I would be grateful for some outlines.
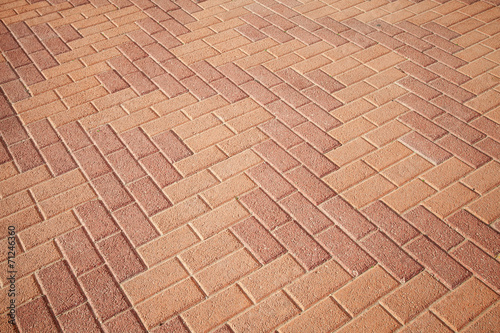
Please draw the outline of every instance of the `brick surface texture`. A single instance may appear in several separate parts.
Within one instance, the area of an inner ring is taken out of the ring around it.
[[[499,332],[500,296],[500,0],[4,0],[0,2],[0,258],[0,332],[279,332]],[[10,283],[5,269],[11,240],[15,239],[16,311],[15,326],[7,323]],[[9,227],[16,229],[16,238],[7,238]]]

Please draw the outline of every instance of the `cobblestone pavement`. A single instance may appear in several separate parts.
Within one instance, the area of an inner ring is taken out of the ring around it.
[[[500,65],[500,0],[426,0],[419,2],[404,0],[204,0],[2,0],[0,6],[0,174],[1,332],[16,331],[8,322],[7,306],[14,299],[19,332],[332,332],[498,332],[500,328]],[[8,280],[9,226],[16,228],[15,284]],[[15,298],[7,293],[15,287]]]

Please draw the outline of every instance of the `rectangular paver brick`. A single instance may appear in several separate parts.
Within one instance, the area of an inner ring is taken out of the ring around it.
[[[166,209],[172,206],[172,203],[167,199],[163,193],[153,181],[150,177],[146,177],[132,183],[127,186],[130,191],[135,198],[143,208],[148,216],[154,215],[161,211]]]
[[[452,154],[440,147],[434,143],[428,140],[421,135],[415,132],[412,132],[407,134],[399,140],[421,155],[436,165],[440,164],[446,160],[452,157]]]
[[[109,173],[105,175],[98,178],[95,178],[92,182],[96,190],[110,210],[113,211],[118,209],[132,202],[132,198],[125,188],[121,183],[117,177],[117,176],[112,173]]]
[[[247,172],[251,179],[259,185],[270,195],[273,199],[278,200],[282,198],[295,191],[295,188],[281,175],[270,166],[266,163],[262,163],[248,170]]]

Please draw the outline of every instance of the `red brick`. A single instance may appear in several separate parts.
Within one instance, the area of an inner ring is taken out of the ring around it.
[[[31,35],[18,39],[18,41],[24,50],[29,54],[31,54],[39,51],[44,50],[44,46],[42,45],[37,37],[33,35]]]
[[[44,296],[42,296],[19,307],[17,311],[17,322],[21,330],[27,332],[57,332],[59,329],[55,317],[50,309]]]
[[[283,149],[279,146],[272,140],[267,140],[254,147],[255,151],[260,155],[275,168],[280,172],[284,172],[289,170],[299,165],[299,163]]]
[[[340,146],[340,143],[329,135],[310,122],[306,122],[294,128],[295,131],[300,135],[314,147],[321,152],[325,153]]]
[[[406,45],[404,45],[396,50],[396,52],[407,58],[412,61],[424,67],[426,67],[431,64],[436,62],[436,59],[433,58],[417,50],[410,46]]]
[[[135,247],[139,246],[150,241],[159,236],[159,234],[148,219],[141,210],[137,204],[132,204],[114,212],[113,214],[117,222]]]
[[[432,101],[435,104],[439,107],[445,110],[463,121],[468,122],[473,119],[479,116],[479,113],[456,101],[447,96],[442,95]]]
[[[0,164],[2,164],[11,160],[12,159],[2,138],[0,136]],[[13,166],[12,167],[15,171],[15,167]],[[4,177],[3,174],[2,177]]]
[[[143,48],[149,55],[151,57],[158,62],[161,63],[174,57],[172,53],[171,53],[164,47],[161,44],[157,43],[153,43],[143,47]]]
[[[397,82],[403,87],[413,92],[413,93],[426,100],[432,99],[440,95],[440,92],[434,89],[414,78],[409,76],[405,77]]]
[[[476,144],[476,147],[497,160],[500,159],[500,143],[490,138],[487,138]]]
[[[146,212],[149,217],[155,214],[172,206],[172,205],[159,188],[153,182],[150,177],[146,177],[128,185],[128,187],[133,195]]]
[[[38,69],[42,71],[45,70],[52,68],[58,65],[58,63],[46,50],[42,50],[42,51],[35,52],[29,55]]]
[[[124,183],[128,183],[139,179],[147,175],[127,149],[123,149],[107,155],[107,159],[114,170]]]
[[[338,195],[322,204],[321,208],[325,211],[328,216],[350,234],[356,240],[358,240],[377,228],[369,222],[365,217],[356,210],[347,202]]]
[[[364,35],[352,30],[348,30],[341,33],[340,34],[340,35],[348,40],[353,43],[365,49],[369,48],[369,47],[374,45],[378,43],[369,38]]]
[[[334,92],[342,89],[346,86],[332,78],[332,77],[322,71],[318,69],[307,73],[307,77],[309,78],[318,85],[320,86],[329,93],[333,93]]]
[[[122,313],[116,317],[108,321],[105,325],[107,332],[112,333],[118,333],[127,331],[128,332],[142,332],[146,330],[144,326],[137,315],[134,310],[129,310],[129,311]]]
[[[97,77],[108,91],[112,93],[129,87],[129,86],[114,70],[110,70],[99,74]]]
[[[250,177],[258,184],[275,200],[279,200],[284,197],[295,191],[295,188],[282,176],[266,163],[262,163],[252,168],[247,172]]]
[[[446,251],[462,242],[464,238],[436,216],[429,211],[423,206],[419,206],[404,214],[404,218],[414,225],[421,232],[426,235],[439,246]]]
[[[428,30],[433,32],[442,37],[449,40],[456,38],[460,36],[460,34],[434,22],[429,22],[425,24],[422,27]]]
[[[261,32],[255,28],[247,24],[247,25],[238,26],[235,30],[236,30],[249,39],[254,42],[266,38],[266,35]]]
[[[248,69],[248,73],[253,76],[255,80],[256,80],[265,86],[269,88],[273,87],[274,86],[283,82],[281,79],[272,72],[265,67],[261,65],[259,65]]]
[[[65,146],[62,142],[58,142],[54,144],[41,149],[41,151],[46,160],[48,165],[56,177],[71,170],[77,168],[77,165],[67,150]]]
[[[450,253],[462,264],[485,281],[485,282],[497,292],[500,290],[500,263],[492,258],[468,240]]]
[[[324,131],[328,131],[332,129],[341,125],[341,122],[324,110],[315,104],[314,103],[310,103],[306,105],[299,108],[298,111],[316,125]]]
[[[248,13],[240,17],[241,19],[255,27],[255,28],[260,29],[269,25],[271,24],[260,16],[266,16],[261,14],[260,15],[256,15],[252,13]]]
[[[97,245],[100,252],[106,260],[118,282],[122,282],[127,279],[128,279],[144,270],[145,266],[140,259],[132,247],[125,238],[121,232],[98,242]]]
[[[291,68],[287,68],[282,70],[281,70],[276,73],[280,77],[287,82],[296,89],[298,90],[302,90],[307,88],[313,85],[310,81],[300,74]]]
[[[153,37],[155,39],[163,46],[169,49],[174,48],[178,46],[183,45],[180,41],[169,32],[165,30],[154,34]],[[168,59],[171,60],[173,59]]]
[[[154,78],[153,81],[160,89],[162,91],[170,98],[172,98],[187,92],[187,89],[179,82],[175,79],[169,74],[164,74]]]
[[[91,179],[99,177],[111,171],[111,169],[99,152],[94,146],[90,146],[74,152],[74,156],[81,166],[86,175]]]
[[[0,94],[0,119],[3,119],[10,116],[15,114],[10,102],[7,99],[3,94],[4,93]]]
[[[121,134],[121,137],[132,153],[138,160],[144,157],[154,153],[158,151],[156,147],[150,140],[146,135],[141,128],[135,128],[133,129]]]
[[[463,141],[450,134],[442,138],[436,142],[442,147],[451,152],[456,156],[460,158],[470,165],[476,168],[480,167],[486,163],[491,160],[491,157],[487,156]]]
[[[412,34],[406,33],[402,33],[395,36],[393,37],[403,42],[404,44],[409,45],[417,50],[422,52],[429,49],[433,47],[432,45],[418,37],[413,36]]]
[[[55,28],[55,29],[60,36],[66,43],[82,38],[82,37],[78,31],[70,24],[66,24],[56,27]]]
[[[122,44],[117,48],[131,61],[135,61],[142,58],[147,57],[147,55],[138,45],[133,42],[129,42]]]
[[[458,68],[467,64],[467,62],[459,58],[452,55],[447,52],[440,49],[434,47],[424,52],[427,55],[453,68]]]
[[[189,32],[189,28],[188,30],[184,25],[180,24],[177,20],[173,19],[172,19],[164,21],[160,24],[167,29],[166,30],[173,34],[174,36],[178,36]]]
[[[123,56],[119,56],[115,57],[108,60],[109,64],[121,75],[123,76],[138,71],[138,70],[133,64],[133,63]]]
[[[278,238],[308,271],[328,260],[330,256],[318,243],[295,222],[291,222],[278,228],[274,233]]]
[[[402,282],[408,281],[409,280],[424,268],[414,260],[397,245],[389,239],[386,235],[379,231],[376,232],[370,235],[361,241],[362,246],[395,277]]]
[[[411,111],[402,115],[398,119],[407,125],[427,138],[433,141],[443,136],[448,133],[448,132],[434,123],[426,119],[426,118],[415,112]]]
[[[310,202],[305,197],[299,193],[295,193],[281,200],[280,203],[292,216],[299,223],[308,231],[312,234],[316,234],[333,225],[333,222],[328,218]]]
[[[89,134],[92,138],[101,151],[106,155],[121,149],[125,147],[123,144],[115,133],[109,125],[107,125],[91,130]]]
[[[265,264],[275,259],[287,251],[284,248],[253,216],[231,227],[235,233],[258,259],[264,264]]]
[[[12,33],[17,39],[30,35],[34,34],[33,33],[26,23],[21,21],[22,22],[19,22],[13,23],[9,25],[9,29]]]
[[[332,190],[321,180],[315,176],[308,170],[304,167],[300,167],[291,171],[286,174],[286,178],[317,206],[333,196],[337,194]]]
[[[376,261],[369,256],[364,250],[337,226],[330,227],[323,232],[317,235],[317,239],[322,245],[352,276],[356,277],[375,265]]]
[[[96,178],[92,181],[94,187],[104,202],[111,211],[118,209],[132,202],[133,200],[118,179],[113,173],[109,173],[105,175],[98,178]]]
[[[85,301],[85,297],[79,288],[70,270],[65,261],[61,261],[41,270],[38,274],[39,280],[42,287],[43,288],[51,306],[56,315],[58,315],[71,309],[84,302]]]
[[[125,81],[141,96],[158,89],[158,88],[144,73],[140,72],[134,72],[124,76]]]
[[[324,109],[329,112],[343,105],[342,103],[323,90],[316,86],[303,90],[303,94]]]
[[[18,48],[13,50],[5,52],[5,56],[9,62],[12,67],[17,68],[18,68],[22,66],[28,65],[32,63],[30,59],[27,55],[21,48]]]
[[[304,29],[299,27],[294,27],[291,29],[287,30],[287,32],[298,40],[299,40],[308,45],[311,45],[320,41],[321,41],[321,39]]]
[[[463,103],[476,96],[474,94],[452,83],[447,80],[440,78],[437,79],[432,81],[429,84],[429,85],[449,96],[455,99],[459,102]]]
[[[271,120],[260,126],[263,131],[272,138],[279,144],[286,149],[288,149],[304,141],[292,131],[284,125],[278,120]]]
[[[175,135],[173,131],[166,131],[166,132],[156,135],[153,140],[163,152],[171,162],[176,162],[181,160],[193,154],[189,148]]]
[[[183,178],[181,176],[177,171],[167,160],[160,152],[153,154],[148,156],[142,159],[141,162],[157,183],[161,188],[165,187]]]
[[[271,88],[271,91],[283,100],[294,108],[300,107],[310,102],[308,98],[304,97],[303,95],[293,88],[286,83],[282,83]]]
[[[0,121],[0,132],[7,145],[11,145],[27,139],[29,138],[21,122],[18,117],[8,117]]]
[[[413,76],[426,83],[435,79],[439,77],[439,76],[423,67],[414,63],[411,61],[406,61],[397,65],[397,68],[410,75]],[[436,62],[435,64],[429,66],[431,67],[437,64]]]
[[[395,25],[388,23],[380,19],[377,19],[370,22],[370,25],[375,28],[382,31],[391,36],[398,34],[403,32],[403,30],[399,28]]]
[[[325,16],[316,20],[316,22],[330,29],[336,33],[340,33],[344,31],[349,30],[349,28],[343,24],[339,22],[338,22],[332,18],[327,16]]]
[[[311,32],[315,31],[321,28],[321,26],[312,20],[301,15],[297,15],[289,20],[291,21],[303,28]]]
[[[13,36],[9,33],[4,33],[6,34],[2,34],[2,38],[0,42],[0,50],[2,50],[4,52],[18,48],[19,48],[19,44],[18,44]]]
[[[18,77],[16,73],[10,66],[8,62],[3,62],[1,63],[0,64],[0,74],[1,72],[0,84],[6,83],[16,79]]]
[[[467,76],[461,73],[456,70],[449,67],[441,63],[435,63],[427,67],[432,71],[445,79],[446,79],[458,85],[460,85],[470,80],[470,77]]]
[[[281,225],[282,225],[291,220],[290,216],[282,209],[270,198],[260,189],[257,189],[241,197],[240,200],[264,225],[267,229],[272,230]]]
[[[397,101],[410,108],[416,111],[420,114],[428,118],[432,119],[444,113],[444,111],[436,106],[421,98],[411,93],[402,96],[397,99]]]
[[[420,234],[418,231],[385,204],[381,201],[377,201],[363,210],[363,214],[366,216],[392,239],[399,245],[403,245]]]
[[[370,33],[367,36],[390,49],[394,50],[404,45],[403,43],[392,37],[383,32],[377,31]]]
[[[486,117],[482,116],[473,121],[473,122],[470,124],[483,132],[499,141],[500,141],[500,124],[499,124],[495,122]]]
[[[30,170],[36,167],[44,164],[44,161],[33,144],[32,140],[28,140],[15,144],[9,147],[10,152],[12,155],[14,160],[18,166],[22,173],[26,171]]]
[[[194,73],[185,65],[177,59],[170,59],[163,62],[162,63],[163,67],[178,80],[183,80],[189,77],[194,75]]]
[[[85,147],[92,144],[92,143],[81,126],[78,122],[71,122],[58,128],[58,132],[66,143],[70,150],[75,151]]]
[[[27,127],[30,133],[38,147],[42,148],[55,143],[59,141],[59,137],[48,120],[44,119],[35,123],[30,123]]]
[[[64,332],[72,333],[76,333],[80,332],[83,326],[89,333],[99,333],[102,331],[99,324],[88,303],[86,303],[69,311],[61,315],[57,318]]]
[[[219,93],[228,101],[231,103],[234,103],[249,96],[234,84],[226,78],[222,78],[222,79],[215,81],[211,83],[212,87]]]
[[[129,304],[126,298],[121,291],[118,285],[107,267],[103,265],[80,278],[80,282],[89,299],[90,303],[101,321],[104,321],[112,317],[128,308]]]
[[[467,124],[456,118],[450,114],[447,113],[435,119],[435,123],[441,126],[449,131],[458,137],[470,144],[474,144],[475,142],[479,141],[485,137],[485,134],[475,129]]]
[[[199,99],[202,100],[210,97],[216,95],[216,93],[213,89],[197,76],[194,75],[189,77],[182,80],[181,83],[194,95]]]
[[[247,93],[247,94],[253,98],[258,102],[264,105],[268,104],[278,99],[278,97],[271,92],[263,85],[256,81],[249,81],[239,86]]]
[[[408,251],[424,265],[428,271],[435,275],[439,280],[445,284],[448,288],[453,289],[459,285],[469,277],[472,274],[468,271],[444,251],[434,244],[427,237],[423,236],[406,246],[406,250]]]
[[[290,151],[294,157],[295,157],[302,163],[318,177],[322,177],[338,169],[339,168],[322,154],[306,143],[299,144],[301,145],[293,147]]]
[[[447,222],[464,235],[473,241],[491,255],[496,256],[500,251],[500,241],[499,232],[482,222],[470,213],[464,210],[462,210],[450,216],[447,220]]]
[[[432,33],[427,30],[422,28],[411,22],[405,20],[400,22],[399,22],[396,26],[416,36],[417,37],[422,38]]]
[[[277,42],[282,44],[290,41],[294,39],[293,37],[289,35],[285,32],[277,27],[273,25],[272,25],[261,29],[261,31]]]
[[[411,132],[402,137],[400,141],[421,155],[425,158],[437,165],[454,156],[448,152],[432,142],[426,139],[422,136],[415,132]]]
[[[196,63],[194,63],[190,65],[191,69],[197,73],[201,78],[210,83],[210,82],[218,80],[224,78],[224,76],[205,60],[203,60]]]

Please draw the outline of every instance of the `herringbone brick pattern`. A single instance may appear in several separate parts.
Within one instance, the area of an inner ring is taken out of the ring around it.
[[[500,1],[463,0],[205,0],[3,0],[0,5],[0,250],[3,273],[7,266],[8,226],[16,226],[16,327],[7,324],[8,276],[0,274],[1,332],[388,332],[497,332],[500,328]]]

